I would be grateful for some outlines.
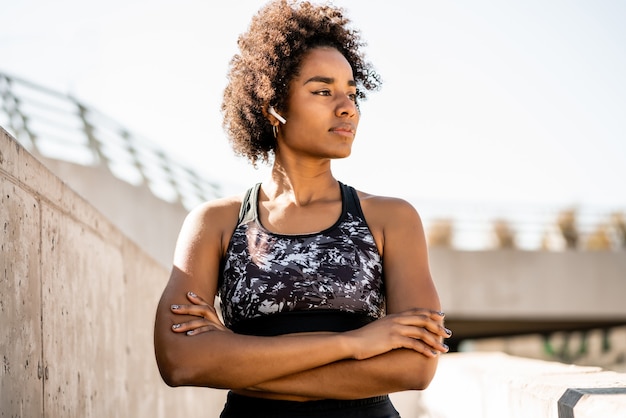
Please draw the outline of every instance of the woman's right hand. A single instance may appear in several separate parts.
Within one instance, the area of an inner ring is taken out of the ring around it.
[[[362,360],[400,348],[410,349],[429,357],[435,357],[440,354],[448,351],[448,346],[443,343],[443,339],[451,336],[451,332],[443,326],[443,313],[421,308],[417,308],[394,314],[390,314],[356,330],[346,332],[345,334],[355,341],[354,358],[358,360]]]
[[[205,332],[214,331],[222,331],[231,332],[221,321],[214,307],[202,298],[189,290],[186,295],[191,304],[179,305],[172,305],[170,308],[173,313],[179,315],[187,315],[197,317],[197,319],[177,323],[172,326],[172,331],[179,333],[185,333],[188,335],[197,335]]]

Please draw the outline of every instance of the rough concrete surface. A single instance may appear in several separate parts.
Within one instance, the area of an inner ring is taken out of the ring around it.
[[[37,231],[39,222],[39,203],[32,196],[4,178],[0,176],[0,227],[1,245],[0,252],[0,354],[2,362],[0,366],[0,403],[2,411],[31,411],[35,417],[43,413],[43,404],[41,390],[43,372],[42,357],[40,269],[39,256],[40,250],[38,236],[33,237],[31,231]],[[1,152],[0,167],[3,165],[6,152]],[[20,388],[21,395],[16,397],[15,388]]]
[[[123,234],[99,212],[69,188],[0,129],[0,234],[2,250],[0,258],[0,417],[163,417],[196,415],[200,410],[203,416],[216,416],[224,403],[224,391],[199,388],[169,388],[160,378],[155,362],[152,336],[156,304],[167,279],[168,271]]]

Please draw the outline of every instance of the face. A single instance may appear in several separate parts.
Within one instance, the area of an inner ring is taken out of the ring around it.
[[[328,47],[319,47],[311,50],[303,57],[299,73],[290,83],[286,110],[281,112],[288,122],[279,126],[277,157],[290,152],[302,157],[330,159],[349,157],[359,120],[359,114],[356,104],[356,85],[350,64],[338,50]]]

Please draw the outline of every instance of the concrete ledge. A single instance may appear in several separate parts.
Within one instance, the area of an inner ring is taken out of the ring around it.
[[[500,353],[455,353],[442,356],[437,374],[430,387],[420,395],[427,413],[419,416],[437,418],[449,417],[516,418],[563,418],[572,417],[581,418],[626,416],[626,374],[606,371],[596,367],[586,367],[515,357]]]

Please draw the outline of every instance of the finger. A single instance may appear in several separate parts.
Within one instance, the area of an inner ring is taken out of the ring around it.
[[[212,306],[208,305],[200,305],[194,304],[190,305],[186,304],[181,304],[179,305],[171,305],[172,312],[176,314],[189,315],[201,317],[215,321],[215,320],[219,321],[219,319],[216,310]]]
[[[426,325],[423,327],[435,335],[442,338],[450,338],[452,335],[452,331],[447,328],[442,325],[444,324],[438,323],[426,322]]]
[[[193,320],[172,325],[172,330],[177,333],[183,333],[195,329],[206,326],[211,323],[205,319],[196,319],[198,320]]]
[[[426,337],[426,338],[420,340],[431,349],[431,351],[438,353],[447,353],[449,350],[449,346],[439,339],[432,339]]]
[[[443,326],[443,321],[437,312],[433,314],[430,310],[419,308],[416,309],[413,309],[403,314],[401,318],[402,321],[410,321],[411,325],[422,327],[443,338],[449,338],[453,332]]]
[[[443,329],[442,322],[441,320],[433,320],[429,314],[423,312],[423,310],[412,310],[395,317],[389,318],[395,322],[397,322],[406,325],[411,325],[424,328],[425,327],[436,333]]]
[[[440,343],[444,339],[451,337],[452,331],[439,324],[434,324],[428,323],[423,329],[428,332],[429,336],[436,341]]]
[[[444,353],[449,351],[449,347],[443,343],[442,338],[438,335],[434,334],[427,329],[418,327],[410,326],[404,326],[403,328],[399,328],[395,331],[403,334],[403,336],[408,337],[412,339],[421,341],[425,345],[432,351]]]
[[[202,333],[219,331],[228,332],[232,332],[232,331],[225,327],[221,325],[212,323],[208,323],[210,324],[193,329],[186,331],[186,335],[190,336],[195,335],[202,334]]]
[[[186,332],[186,335],[191,336],[193,336],[208,332],[217,330],[214,326],[210,325],[208,326],[200,327]]]
[[[400,336],[422,341],[425,344],[429,346],[431,350],[438,352],[447,352],[449,349],[447,345],[443,343],[443,335],[440,334],[448,335],[445,332],[438,328],[434,329],[439,332],[434,332],[426,326],[433,322],[422,316],[414,317],[401,317],[397,318],[392,328],[392,333]]]
[[[422,354],[427,357],[433,358],[437,357],[440,353],[446,352],[440,349],[436,349],[422,340],[411,338],[407,338],[405,341],[405,348],[410,349],[417,352]]]
[[[429,309],[427,308],[414,308],[407,311],[406,312],[407,314],[412,315],[425,315],[429,317],[431,319],[437,321],[442,321],[445,317],[445,313],[441,311]]]
[[[195,330],[202,329],[206,332],[208,330],[213,330],[233,332],[225,327],[222,323],[218,322],[214,322],[206,319],[198,319],[185,322],[177,323],[172,325],[172,332],[180,333],[196,334]],[[193,331],[193,333],[188,332]]]
[[[172,304],[170,308],[173,313],[181,315],[191,315],[191,309],[192,311],[194,305],[182,304]],[[194,315],[197,316],[199,315]]]
[[[190,292],[187,292],[187,297],[191,302],[195,304],[206,305],[211,306],[211,304],[209,303],[201,297],[192,291],[188,291]]]

